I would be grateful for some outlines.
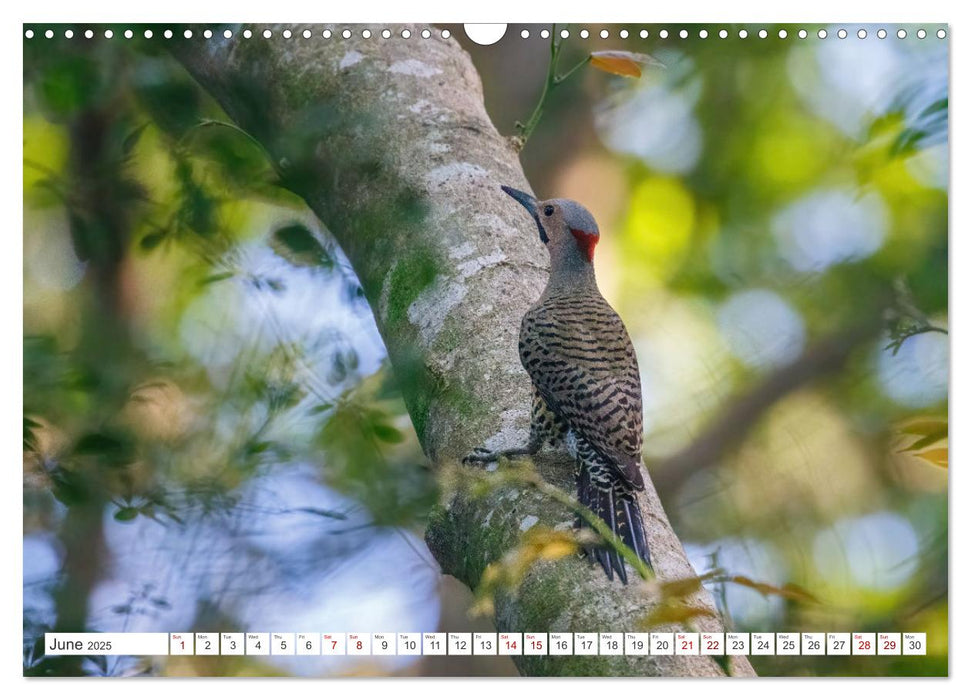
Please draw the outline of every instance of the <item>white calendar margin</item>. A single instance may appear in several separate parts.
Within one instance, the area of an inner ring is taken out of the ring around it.
[[[870,2],[843,0],[815,0],[811,3],[780,4],[775,0],[736,0],[730,3],[702,0],[696,2],[652,5],[649,11],[637,3],[599,4],[594,11],[586,0],[563,0],[526,4],[518,0],[500,0],[469,6],[443,0],[423,0],[421,7],[390,0],[332,4],[323,13],[317,4],[297,2],[291,7],[275,5],[276,14],[259,4],[243,5],[227,0],[181,0],[125,6],[123,13],[112,0],[90,0],[80,5],[62,0],[31,4],[26,18],[24,4],[10,3],[4,6],[5,26],[17,32],[19,22],[118,22],[202,22],[286,20],[310,22],[391,22],[414,21],[548,22],[552,21],[655,23],[669,22],[728,23],[757,21],[795,23],[892,21],[896,22],[949,21],[969,26],[967,9],[957,9],[950,0],[885,0],[877,6]],[[6,660],[4,679],[34,700],[64,700],[67,693],[90,688],[90,679],[62,678],[53,683],[35,683],[23,678],[19,662],[23,651],[17,634],[3,634],[0,658]],[[449,697],[461,692],[463,700],[495,699],[496,685],[456,679],[415,679],[408,679],[406,697]],[[7,319],[22,315],[22,255],[0,254],[0,303]],[[971,156],[964,133],[971,130],[967,109],[957,109],[951,118],[964,123],[959,141],[953,141],[951,192],[970,181]],[[13,563],[0,586],[11,628],[22,614],[23,563],[21,556],[11,556]],[[609,679],[592,679],[573,685],[559,679],[529,679],[535,693],[546,683],[559,700],[590,697],[597,686],[616,689]],[[22,525],[22,493],[16,488],[3,489],[6,506],[0,512],[11,555],[17,551]],[[971,275],[955,275],[952,279],[952,311],[960,328],[971,328]],[[951,414],[967,424],[964,396],[971,396],[971,371],[955,361],[951,368]],[[260,692],[285,691],[287,698],[319,698],[320,686],[313,684],[296,685],[284,679],[261,679]],[[0,42],[4,63],[10,67],[2,80],[21,83],[23,54],[19,41]],[[951,509],[950,543],[971,540],[971,509]],[[958,595],[950,599],[950,629],[971,630],[971,607]],[[157,679],[141,679],[138,688],[139,700],[171,700],[173,689]],[[753,681],[744,683],[745,700],[778,700],[780,689],[777,683]],[[907,679],[908,693],[921,692],[919,685],[933,688],[935,700],[956,696],[957,683],[944,685],[923,679]],[[952,548],[948,572],[951,580],[969,580],[968,554]],[[795,700],[818,700],[820,689],[815,683],[787,683],[784,695]],[[949,243],[952,268],[971,263],[966,237],[954,235]],[[178,692],[201,697],[213,691],[212,679],[188,679],[178,682]],[[99,700],[132,698],[128,683],[102,683],[97,685]],[[18,405],[6,401],[1,409],[8,434],[4,445],[15,445]],[[848,696],[861,689],[856,679],[827,679],[825,693]],[[965,207],[955,207],[949,212],[952,232],[971,228]],[[7,212],[22,211],[22,197],[10,183],[3,189]],[[5,112],[5,134],[20,134],[22,115],[19,108]],[[15,343],[4,343],[1,358],[5,367],[16,368],[21,365]],[[971,49],[953,41],[951,66],[966,65]],[[684,687],[684,679],[653,678],[652,689],[665,684],[672,690]],[[896,679],[867,679],[867,687],[880,686],[894,694]],[[958,349],[966,344],[964,332],[952,341],[952,357],[965,355]],[[368,679],[328,679],[327,684],[360,684]],[[6,243],[17,253],[23,242],[15,235]],[[9,95],[20,95],[22,88],[5,86]],[[959,93],[958,102],[962,107],[967,99]]]

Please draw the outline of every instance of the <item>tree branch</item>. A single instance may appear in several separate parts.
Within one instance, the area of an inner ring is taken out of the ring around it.
[[[883,327],[881,307],[877,307],[862,322],[820,340],[792,362],[769,373],[752,388],[727,401],[716,419],[683,450],[650,466],[657,486],[662,493],[671,494],[681,487],[691,476],[717,465],[718,461],[732,448],[739,445],[772,406],[787,395],[802,388],[813,381],[841,370],[855,350],[878,336]]]
[[[529,418],[530,386],[516,354],[519,320],[544,287],[548,272],[547,254],[516,203],[499,193],[500,184],[529,190],[512,143],[497,132],[485,111],[480,80],[468,56],[453,39],[377,39],[361,39],[358,25],[351,39],[312,40],[254,39],[173,40],[177,57],[239,126],[255,136],[271,155],[285,185],[300,194],[336,237],[362,281],[424,450],[446,481],[446,500],[434,513],[425,536],[442,569],[475,588],[487,564],[499,558],[533,522],[561,528],[572,527],[573,514],[536,490],[514,485],[481,494],[464,486],[458,459],[483,440],[489,448],[525,441]],[[517,589],[495,600],[497,628],[509,631],[627,631],[655,605],[642,587],[614,583],[574,556],[534,565]],[[523,656],[514,658],[522,672],[532,674],[724,676],[715,659],[704,656]],[[657,573],[661,578],[683,578],[695,575],[645,473],[644,518]],[[538,471],[551,482],[571,489],[572,465],[553,454],[536,459]],[[716,613],[712,598],[704,590],[693,593],[689,603]],[[696,630],[719,631],[718,618],[696,617]],[[735,675],[753,674],[746,658],[732,657]],[[304,27],[291,27],[297,37]]]

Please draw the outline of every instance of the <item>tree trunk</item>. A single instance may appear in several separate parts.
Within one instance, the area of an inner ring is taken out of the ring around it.
[[[371,38],[363,40],[359,24],[345,40],[338,25],[328,40],[315,25],[312,39],[301,38],[302,27],[291,26],[294,38],[284,39],[276,26],[271,40],[260,39],[264,26],[251,26],[254,38],[203,39],[197,27],[193,39],[175,42],[175,55],[233,119],[264,145],[286,186],[303,196],[345,251],[363,284],[425,453],[442,475],[461,473],[460,458],[481,443],[491,448],[524,443],[528,432],[530,387],[516,350],[520,319],[545,287],[549,261],[533,225],[519,205],[499,191],[500,184],[529,190],[514,148],[492,125],[484,106],[479,75],[455,39],[420,38],[421,26],[411,26],[411,38],[381,39],[381,27],[371,27]],[[647,587],[614,583],[579,557],[536,563],[516,590],[499,594],[494,604],[499,631],[635,631],[635,623],[652,609]],[[502,556],[534,521],[561,529],[572,525],[573,514],[533,489],[509,486],[484,494],[453,486],[462,479],[446,479],[446,498],[427,526],[427,542],[443,569],[475,589],[487,564]],[[712,656],[524,656],[515,659],[523,674],[718,676],[725,672]],[[647,489],[641,504],[656,571],[661,579],[690,578],[694,573],[646,474]],[[538,470],[549,481],[571,491],[572,466],[554,454],[535,459]],[[717,616],[700,616],[692,622],[697,631],[722,631]],[[716,612],[711,597],[700,589],[686,602]],[[754,674],[746,658],[734,656],[729,664],[734,675]]]

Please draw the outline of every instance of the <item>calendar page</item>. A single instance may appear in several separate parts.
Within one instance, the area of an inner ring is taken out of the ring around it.
[[[23,24],[23,675],[33,677],[505,676],[710,677],[948,676],[949,25],[938,23],[653,23],[647,7],[643,23],[423,24]]]

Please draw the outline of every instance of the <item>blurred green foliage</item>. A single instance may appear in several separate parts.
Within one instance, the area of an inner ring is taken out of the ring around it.
[[[937,675],[947,672],[947,316],[948,312],[947,47],[940,41],[879,39],[876,26],[865,26],[869,38],[839,40],[833,27],[772,25],[763,40],[752,25],[705,26],[706,39],[696,25],[649,26],[646,39],[631,25],[627,40],[617,40],[617,25],[587,25],[589,39],[572,35],[562,42],[560,64],[569,66],[595,51],[618,50],[652,55],[666,67],[646,66],[641,78],[611,78],[589,68],[550,92],[543,117],[522,152],[523,165],[538,196],[574,198],[590,208],[602,230],[596,269],[601,288],[626,321],[638,352],[645,394],[645,451],[667,511],[700,572],[721,570],[779,587],[798,586],[814,599],[785,600],[770,591],[740,590],[737,582],[708,580],[730,624],[741,630],[911,630],[928,632],[930,657],[887,660],[833,657],[824,660],[752,657],[757,672],[772,675]],[[540,38],[541,25],[511,26],[500,51],[465,45],[481,68],[490,113],[503,131],[515,135],[515,120],[530,113],[542,88],[551,40]],[[736,439],[715,461],[672,476],[663,471],[667,458],[708,438],[707,427],[721,419]],[[803,375],[805,354],[869,327],[839,368]],[[759,401],[793,377],[801,377],[796,390],[763,404]],[[907,425],[943,425],[914,437]],[[760,405],[755,421],[737,419],[753,405]],[[814,38],[825,27],[830,38]]]
[[[24,417],[25,536],[52,535],[66,554],[55,575],[41,582],[39,604],[25,603],[25,673],[32,675],[108,674],[102,660],[42,657],[37,647],[47,629],[87,630],[97,612],[87,606],[101,576],[112,564],[103,514],[127,528],[144,517],[189,535],[250,512],[247,492],[294,465],[313,464],[320,483],[357,505],[351,511],[319,507],[296,509],[321,519],[317,538],[358,544],[327,523],[345,521],[351,530],[378,533],[384,528],[418,529],[437,493],[387,368],[357,279],[297,196],[282,187],[260,144],[230,121],[174,60],[150,40],[78,42],[62,38],[50,44],[25,42],[24,166],[25,240]],[[306,314],[323,314],[315,332],[307,333],[285,308],[302,303]],[[157,613],[156,605],[140,612],[128,604],[112,608],[118,619]],[[319,577],[346,555],[346,546],[335,546],[332,563],[323,558],[314,569]],[[369,359],[365,384],[357,350],[363,344]],[[368,331],[362,336],[347,336],[348,324]],[[341,309],[344,320],[329,320],[327,309]],[[292,301],[274,302],[294,288]],[[226,618],[222,630],[241,624]]]

